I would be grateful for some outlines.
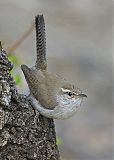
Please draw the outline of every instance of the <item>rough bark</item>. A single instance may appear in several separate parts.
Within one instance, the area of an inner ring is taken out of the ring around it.
[[[19,94],[16,88],[15,83],[13,79],[10,74],[11,69],[12,70],[13,66],[9,60],[8,59],[5,51],[0,46],[0,160],[60,160],[60,158],[58,148],[56,144],[56,139],[55,128],[54,124],[53,119],[49,119],[37,114],[36,113],[36,112],[32,107],[30,103],[27,99],[26,95]]]

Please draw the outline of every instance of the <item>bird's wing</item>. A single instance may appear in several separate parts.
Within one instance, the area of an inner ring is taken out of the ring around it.
[[[54,80],[54,77],[50,78],[51,77],[46,77],[45,73],[42,72],[42,71],[30,68],[25,65],[22,65],[21,68],[25,76],[25,78],[26,80],[31,93],[32,93],[32,94],[39,102],[43,107],[50,109],[54,109],[57,104],[58,104],[56,94],[56,89],[57,87],[58,89],[57,82],[55,86],[56,77]]]

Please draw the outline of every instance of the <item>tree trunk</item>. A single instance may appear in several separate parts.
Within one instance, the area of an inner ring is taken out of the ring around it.
[[[12,77],[11,78],[10,71],[12,70],[13,66],[6,56],[6,53],[2,48],[0,44],[0,160],[60,160],[60,158],[58,148],[56,144],[56,139],[55,128],[54,124],[53,119],[49,119],[44,117],[41,115],[38,116],[37,112],[33,109],[30,103],[27,99],[27,96],[18,93],[18,92],[15,86],[15,83]]]

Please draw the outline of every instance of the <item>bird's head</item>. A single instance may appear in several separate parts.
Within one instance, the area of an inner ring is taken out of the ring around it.
[[[79,107],[81,104],[83,98],[88,96],[84,94],[83,94],[81,90],[78,88],[77,89],[74,85],[68,84],[63,85],[60,89],[59,94],[58,92],[58,97],[60,104],[66,106],[71,107],[69,106],[74,107]]]

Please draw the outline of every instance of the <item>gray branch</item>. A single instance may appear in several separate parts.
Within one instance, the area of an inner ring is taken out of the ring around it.
[[[18,93],[13,79],[10,74],[11,69],[12,70],[13,66],[9,60],[8,59],[5,51],[3,50],[1,44],[0,46],[0,160],[60,160],[60,158],[58,148],[56,144],[56,139],[55,128],[54,124],[53,119],[49,119],[44,117],[40,114],[37,118],[37,115],[35,111],[32,107],[27,99],[27,96]]]

